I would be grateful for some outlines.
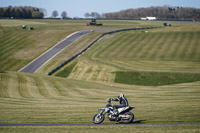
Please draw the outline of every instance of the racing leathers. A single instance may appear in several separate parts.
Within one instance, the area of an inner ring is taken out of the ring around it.
[[[129,106],[128,101],[123,94],[122,96],[121,96],[116,99],[110,99],[113,101],[119,101],[120,104],[118,105],[113,105],[113,108],[116,109]]]

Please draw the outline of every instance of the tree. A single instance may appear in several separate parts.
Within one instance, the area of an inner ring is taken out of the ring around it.
[[[16,11],[16,18],[19,18],[17,19],[22,18],[22,13],[18,8]]]
[[[92,15],[90,13],[86,13],[83,15],[87,18],[88,18]]]
[[[44,8],[39,8],[39,10],[42,14],[43,13],[44,16],[47,16],[47,10]]]
[[[85,13],[84,17],[85,16],[87,18],[91,17],[94,18],[101,18],[101,15],[99,13],[95,12],[91,12],[91,14],[89,13]]]
[[[182,19],[180,20],[189,19],[198,19],[200,16],[200,9],[198,8],[193,8],[181,7],[163,6],[164,7],[156,6],[155,7],[151,6],[153,7],[144,8],[130,9],[119,11],[120,12],[106,13],[105,12],[104,17],[110,19],[140,19],[141,17],[154,16],[161,19],[168,19],[166,18],[173,19]],[[93,17],[98,16],[95,12],[91,14]]]
[[[0,8],[0,18],[9,18],[24,19],[28,19],[33,18],[42,19],[44,16],[43,12],[40,11],[39,8],[28,6],[26,6],[22,7],[24,6],[15,7],[10,6],[6,7]]]
[[[33,11],[32,14],[32,18],[38,19],[43,18],[43,14],[41,12],[37,11]]]
[[[57,10],[54,10],[52,13],[52,17],[55,18],[59,15],[58,14]]]
[[[64,10],[61,14],[62,19],[66,19],[67,17],[67,12],[65,11]]]

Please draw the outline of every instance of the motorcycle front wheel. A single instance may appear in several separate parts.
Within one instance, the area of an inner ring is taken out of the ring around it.
[[[121,121],[123,123],[128,124],[126,123],[131,123],[134,119],[134,114],[131,112],[127,112],[122,115],[126,115],[126,118],[122,118]]]
[[[104,116],[103,114],[96,114],[95,116],[94,114],[93,121],[94,124],[99,124],[103,122],[105,117]]]

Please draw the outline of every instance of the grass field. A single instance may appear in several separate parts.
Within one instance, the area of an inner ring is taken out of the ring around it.
[[[80,30],[87,30],[91,28],[127,28],[155,26],[162,26],[162,22],[132,21],[128,20],[124,21],[109,21],[103,20],[98,22],[105,25],[102,27],[87,27],[83,25],[88,20],[70,20],[66,21],[56,20],[0,20],[0,108],[0,123],[58,123],[91,124],[93,115],[96,114],[98,109],[105,106],[107,98],[114,98],[120,93],[124,93],[129,100],[129,104],[136,107],[133,111],[136,123],[200,123],[200,82],[198,76],[193,80],[189,82],[184,79],[184,73],[188,79],[192,75],[199,75],[200,73],[200,41],[199,37],[200,33],[200,24],[191,25],[186,22],[170,22],[173,27],[159,28],[149,31],[148,33],[140,31],[132,31],[117,33],[111,35],[107,35],[99,41],[85,53],[52,76],[45,76],[48,72],[67,59],[87,46],[91,42],[102,33],[89,34],[79,39],[69,46],[40,69],[34,74],[19,73],[15,72],[71,33]],[[0,127],[0,132],[134,132],[200,132],[200,125],[192,125],[134,125],[82,126],[36,127],[5,127]],[[124,80],[127,73],[131,76],[125,81],[132,81],[131,77],[137,75],[151,78],[151,73],[155,74],[155,82],[164,72],[169,79],[175,78],[182,81],[171,84],[168,83],[156,86],[152,86],[148,84],[144,86],[144,81],[139,85],[115,83],[118,76],[117,73],[125,73]],[[34,27],[35,31],[21,30],[21,25],[25,23]],[[104,123],[114,123],[105,119]]]
[[[160,86],[165,85],[178,84],[182,83],[200,81],[200,74],[188,73],[178,73],[160,72],[116,72],[116,76],[115,81],[116,83],[131,84],[139,85],[154,86]]]
[[[199,113],[200,105],[199,107],[200,82],[179,84],[180,85],[171,85],[158,87],[136,86],[117,84],[106,84],[75,80],[43,76],[38,74],[34,75],[30,74],[16,73],[11,72],[0,74],[1,94],[0,99],[0,122],[3,123],[92,123],[91,120],[94,114],[98,112],[97,109],[105,106],[107,97],[116,97],[117,93],[124,92],[131,105],[136,107],[133,111],[135,115],[135,121],[141,121],[144,123],[195,123],[199,122],[200,111]],[[2,132],[12,130],[10,131],[22,130],[26,131],[31,129],[37,131],[45,131],[50,129],[46,127],[36,127],[24,129],[26,127],[11,127],[7,129],[4,127],[0,127]],[[183,125],[181,130],[191,128],[195,131],[199,131],[198,125]],[[163,131],[168,130],[169,127],[175,130],[174,126],[158,126],[154,131],[163,129]],[[68,128],[72,130],[79,131],[75,128],[80,128],[82,127],[58,127],[58,132]],[[97,129],[101,132],[102,127],[86,127],[84,131],[95,131],[91,128]],[[128,126],[127,130],[123,125],[122,127],[124,130],[129,131],[139,126]],[[106,119],[104,123],[113,123]],[[108,128],[112,128],[114,126],[108,126]],[[142,131],[141,128],[137,131]],[[107,131],[106,127],[104,130]],[[147,130],[151,130],[151,128]]]
[[[69,78],[81,79],[86,80],[97,80],[89,77],[93,77],[94,74],[101,81],[112,81],[114,82],[113,78],[115,78],[115,71],[144,72],[153,72],[184,73],[200,73],[200,62],[199,64],[200,56],[200,47],[199,43],[200,41],[199,37],[200,33],[199,31],[192,31],[193,27],[189,25],[187,30],[188,31],[180,31],[179,27],[174,27],[171,29],[176,31],[174,32],[169,32],[169,28],[166,28],[151,30],[147,33],[140,31],[133,31],[111,34],[113,35],[108,35],[102,39],[91,49],[83,56],[81,61],[79,61],[73,71],[70,75]],[[109,76],[102,76],[102,73],[107,73]],[[86,79],[80,75],[89,75]],[[200,29],[198,25],[195,29]],[[94,64],[97,64],[95,68],[94,70]],[[74,77],[73,75],[79,75],[79,77],[77,76]],[[88,65],[84,65],[86,61]],[[81,71],[82,74],[80,74],[80,69]],[[113,80],[106,80],[111,79]]]
[[[0,70],[5,71],[7,70],[16,71],[23,67],[35,58],[40,55],[45,51],[52,47],[54,45],[62,40],[67,36],[74,32],[82,30],[87,30],[101,28],[109,28],[113,29],[120,28],[127,28],[139,26],[145,26],[147,23],[141,23],[130,21],[98,21],[105,25],[100,27],[90,26],[84,26],[90,20],[66,20],[68,21],[62,20],[0,20],[0,57],[0,66],[1,66]],[[22,30],[22,24],[33,26],[35,30],[30,31],[26,30]],[[95,39],[95,35],[93,35],[93,39]]]
[[[51,20],[0,20],[0,54],[0,66],[1,66],[0,70],[7,70],[16,71],[18,70],[27,64],[35,58],[40,55],[54,45],[62,40],[67,36],[72,33],[76,31],[84,30],[88,30],[92,28],[90,27],[87,27],[83,25],[88,21],[75,21],[67,20],[69,21]],[[35,30],[30,31],[26,30],[22,30],[22,25],[25,25],[23,24],[32,26]],[[99,28],[97,27],[92,27],[93,28]]]

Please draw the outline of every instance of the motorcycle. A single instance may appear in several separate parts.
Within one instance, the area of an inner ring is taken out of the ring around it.
[[[120,121],[125,124],[131,123],[134,119],[134,114],[131,112],[130,111],[136,107],[129,106],[127,107],[123,107],[118,109],[114,109],[111,103],[111,99],[107,99],[108,104],[107,104],[105,108],[101,108],[97,111],[100,111],[100,113],[94,115],[93,119],[93,123],[96,124],[100,124],[104,121],[106,113],[107,115],[108,113],[108,119],[111,121],[115,121],[119,122]]]

